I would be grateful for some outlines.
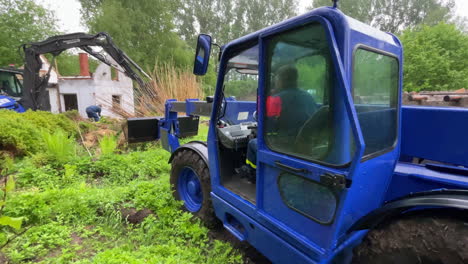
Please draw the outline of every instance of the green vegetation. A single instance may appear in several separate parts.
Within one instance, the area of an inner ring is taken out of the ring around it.
[[[179,67],[185,67],[192,63],[193,57],[185,42],[178,37],[174,31],[174,27],[173,15],[178,11],[178,1],[150,0],[143,0],[134,2],[121,0],[104,0],[100,1],[82,1],[83,8],[87,8],[89,2],[99,2],[99,8],[94,9],[92,16],[86,22],[91,32],[108,32],[112,37],[117,45],[129,55],[133,60],[137,62],[146,69],[150,69],[154,66],[156,61],[165,62],[172,62]],[[119,17],[117,22],[115,17]]]
[[[74,55],[69,53],[64,52],[56,58],[58,71],[62,76],[78,76],[80,73],[80,68],[78,55]],[[94,73],[96,69],[100,63],[101,62],[91,57],[89,59],[89,69],[91,73]]]
[[[441,23],[433,27],[425,26],[419,27],[412,30],[407,30],[400,36],[405,49],[404,54],[404,86],[406,91],[439,91],[454,90],[462,88],[468,88],[468,34],[459,30],[452,24]]]
[[[20,56],[19,49],[20,45],[35,41],[41,41],[48,37],[58,33],[54,13],[48,10],[39,4],[32,0],[0,0],[0,67],[6,66],[10,64],[22,65],[24,59]]]
[[[76,156],[76,150],[75,143],[73,139],[68,137],[68,135],[62,130],[58,130],[52,134],[44,131],[41,133],[42,135],[43,142],[45,146],[45,150],[53,160],[63,164]]]
[[[74,123],[63,115],[56,115],[46,112],[37,112],[29,111],[21,115],[15,112],[6,110],[0,110],[0,150],[5,150],[11,152],[15,155],[20,156],[37,153],[44,151],[46,147],[46,143],[42,140],[44,133],[53,133],[59,130],[72,137],[76,137],[77,134]]]
[[[84,138],[100,129],[109,129],[110,124],[90,125],[84,130],[86,121],[79,121],[74,113],[58,115],[42,112],[19,114],[0,110],[1,134],[14,139],[22,138],[11,134],[17,129],[13,122],[7,123],[3,120],[14,120],[32,131],[38,129],[37,121],[42,120],[44,130],[22,141],[25,151],[13,161],[9,158],[0,159],[5,164],[9,164],[10,170],[0,172],[16,182],[16,191],[9,187],[5,207],[0,213],[0,260],[12,263],[194,263],[242,263],[242,258],[229,244],[210,239],[206,228],[189,214],[180,210],[181,203],[173,199],[169,184],[169,154],[157,144],[139,145],[137,150],[130,150],[124,146],[117,145],[116,136],[101,137],[89,150],[93,155],[88,155],[76,140],[81,140],[74,130],[78,127],[74,122],[79,122]],[[16,229],[10,226],[18,227],[18,222],[2,226],[2,215],[22,222],[21,228]],[[2,157],[20,154],[16,150],[10,152],[5,150]],[[203,125],[200,132],[206,134],[207,127]],[[138,219],[136,212],[146,214]],[[0,144],[4,144],[2,137]]]
[[[116,136],[104,136],[99,142],[101,153],[103,155],[113,154],[115,151],[117,147],[117,141],[115,137]]]
[[[149,73],[156,66],[172,65],[176,68],[191,71],[196,38],[199,33],[210,33],[217,44],[223,44],[247,34],[294,16],[298,14],[298,0],[211,0],[201,1],[143,0],[135,2],[120,0],[79,0],[82,6],[83,21],[90,33],[107,32],[111,35],[115,43]],[[381,1],[358,0],[340,2],[339,7],[345,14],[381,30],[401,35],[405,49],[405,91],[432,90],[447,90],[466,87],[466,74],[462,69],[467,69],[463,63],[452,63],[458,61],[466,61],[464,52],[457,54],[465,45],[453,45],[449,43],[466,43],[467,18],[455,16],[455,0],[401,0]],[[22,59],[18,52],[18,47],[25,43],[42,40],[59,33],[54,13],[32,0],[0,0],[0,24],[2,37],[0,41],[0,49],[2,56],[0,66],[11,63],[22,64]],[[213,48],[212,62],[206,76],[195,78],[206,95],[213,95],[216,80],[217,48]],[[78,60],[74,54],[64,53],[56,58],[59,71],[62,75],[77,75],[79,71]],[[333,4],[330,0],[311,0],[309,9]],[[94,71],[97,65],[97,61],[90,59],[90,71]],[[458,25],[459,30],[454,26],[442,26],[438,23],[454,23]],[[435,37],[446,29],[448,34],[439,39]]]
[[[390,0],[384,1],[362,0],[355,0],[353,1],[339,1],[339,8],[347,15],[386,32],[399,33],[403,29],[411,28],[421,24],[430,25],[435,25],[442,21],[448,21],[452,18],[455,7],[455,0]],[[312,0],[312,6],[308,9],[324,6],[330,6],[332,1],[326,0]]]

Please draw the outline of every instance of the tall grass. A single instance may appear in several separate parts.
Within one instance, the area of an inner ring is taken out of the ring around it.
[[[136,86],[134,90],[135,113],[130,113],[121,107],[113,105],[111,101],[104,100],[104,106],[110,109],[115,113],[123,117],[144,116],[149,116],[160,115],[164,113],[164,105],[167,99],[176,99],[180,101],[191,98],[196,99],[200,99],[204,97],[203,92],[202,85],[188,68],[176,68],[173,64],[167,63],[160,64],[156,64],[149,76],[153,79],[143,87]]]
[[[42,137],[46,152],[45,154],[51,158],[61,163],[65,163],[76,156],[76,144],[73,138],[69,138],[68,134],[63,131],[59,129],[53,133],[49,133],[45,131],[41,132]]]
[[[101,152],[101,155],[105,155],[114,153],[117,147],[117,140],[115,136],[109,135],[105,135],[100,141],[99,139],[99,144]]]

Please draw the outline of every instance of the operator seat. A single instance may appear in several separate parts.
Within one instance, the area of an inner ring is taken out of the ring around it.
[[[299,130],[295,140],[295,149],[297,153],[304,155],[313,159],[320,160],[324,160],[329,151],[330,147],[329,144],[331,135],[332,127],[330,115],[330,108],[327,104],[327,106],[321,106],[304,124]]]

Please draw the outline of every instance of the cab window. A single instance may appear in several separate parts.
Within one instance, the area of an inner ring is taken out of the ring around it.
[[[346,118],[335,116],[334,109],[333,92],[336,88],[335,74],[329,46],[325,31],[322,25],[317,22],[300,28],[276,35],[269,40],[267,47],[267,56],[266,89],[264,118],[265,122],[264,136],[267,146],[272,150],[308,160],[337,165],[345,164],[350,161],[349,152],[350,146],[344,146],[335,142],[336,138],[350,137],[349,133],[344,136],[342,131],[349,131],[349,122]],[[345,151],[348,155],[342,155]]]
[[[365,157],[391,148],[396,141],[397,133],[397,111],[398,97],[399,67],[397,58],[375,51],[362,48],[358,48],[354,55],[353,78],[353,90],[355,106],[366,146],[364,153]]]
[[[238,101],[252,101],[256,102],[258,79],[258,45],[241,52],[229,60],[226,73],[224,79],[224,95],[225,97],[234,99]]]
[[[0,93],[6,94],[10,96],[17,97],[21,97],[22,95],[22,85],[17,76],[19,74],[17,74],[10,72],[0,72]]]

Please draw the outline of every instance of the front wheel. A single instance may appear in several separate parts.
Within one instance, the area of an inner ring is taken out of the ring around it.
[[[394,221],[388,222],[375,229],[370,231],[364,240],[354,251],[353,263],[406,264],[414,263],[429,264],[459,264],[468,263],[468,220],[448,215],[439,216],[433,215],[412,215]]]
[[[182,150],[176,154],[172,162],[170,182],[175,199],[180,200],[184,202],[183,209],[189,211],[204,222],[207,227],[215,227],[219,222],[216,218],[210,197],[211,187],[209,170],[207,165],[199,155],[199,154],[191,150]]]

